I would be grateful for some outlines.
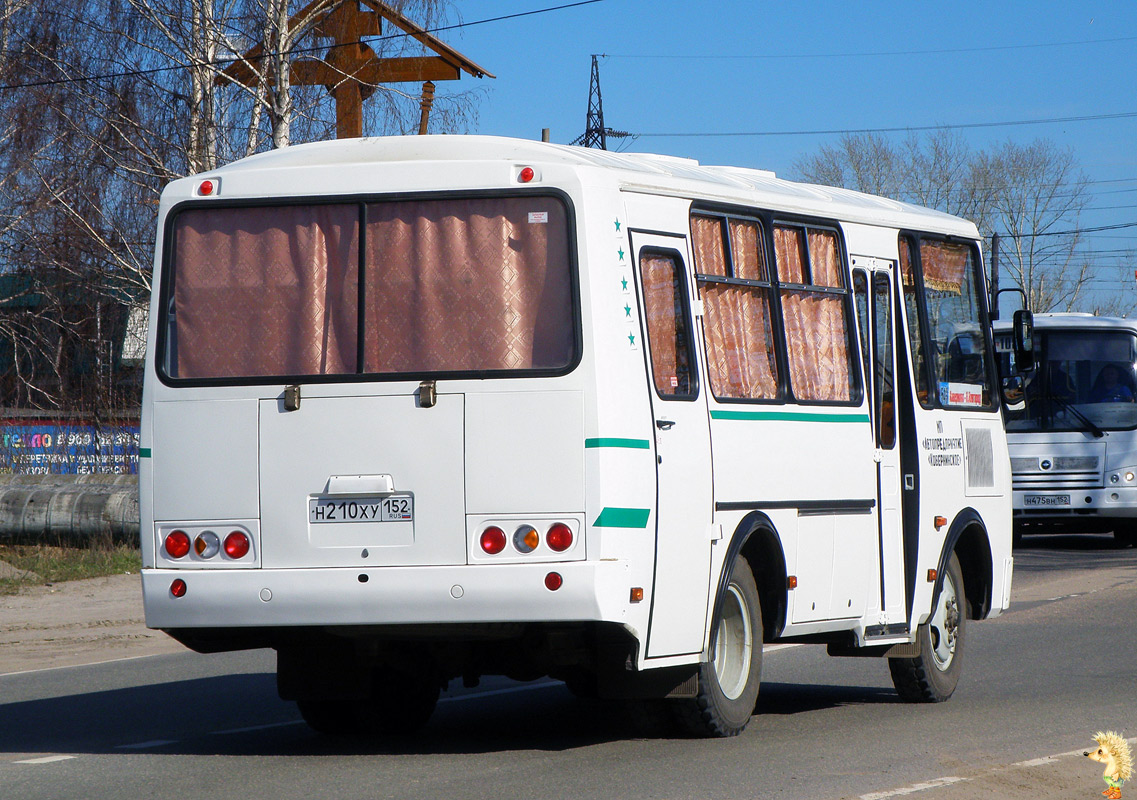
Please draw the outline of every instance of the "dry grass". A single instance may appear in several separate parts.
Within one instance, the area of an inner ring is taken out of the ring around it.
[[[95,545],[88,547],[67,547],[44,545],[0,545],[0,564],[7,564],[9,569],[0,568],[0,594],[11,594],[25,586],[74,580],[124,573],[138,573],[141,567],[141,556],[139,548],[122,545]]]

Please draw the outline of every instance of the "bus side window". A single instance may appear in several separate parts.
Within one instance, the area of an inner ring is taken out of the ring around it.
[[[688,316],[689,303],[687,299],[681,264],[675,255],[648,252],[641,255],[640,265],[653,380],[655,388],[660,397],[668,399],[691,399],[697,396],[697,387],[692,368],[694,360],[691,350],[690,327]]]
[[[854,269],[853,274],[853,285],[854,299],[859,333],[862,364],[862,371],[866,384],[865,391],[869,391],[869,377],[872,373],[872,363],[870,354],[871,342],[869,332],[870,313],[868,305],[867,291],[867,278],[863,269]],[[875,413],[875,407],[870,403],[870,413]]]
[[[766,242],[765,231],[759,220],[696,214],[691,217],[692,245],[698,290],[705,307],[703,325],[710,389],[717,399],[775,400],[778,396],[778,372],[771,312],[771,286],[765,258]]]
[[[790,389],[797,400],[846,403],[853,400],[853,374],[846,300],[847,294],[839,242],[835,230],[779,224],[774,227],[775,252],[782,312],[789,362]]]

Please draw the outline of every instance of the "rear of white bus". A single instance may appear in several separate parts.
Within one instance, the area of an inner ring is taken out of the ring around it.
[[[280,688],[318,729],[343,732],[375,723],[355,708],[410,701],[398,724],[421,723],[426,699],[450,676],[502,673],[525,677],[586,670],[598,644],[595,622],[618,619],[629,599],[623,564],[587,556],[584,472],[585,412],[580,302],[572,200],[563,190],[522,188],[508,170],[501,189],[419,193],[258,197],[257,190],[280,190],[272,174],[254,170],[174,183],[164,196],[143,419],[142,499],[143,583],[147,622],[201,652],[272,645],[280,651]]]

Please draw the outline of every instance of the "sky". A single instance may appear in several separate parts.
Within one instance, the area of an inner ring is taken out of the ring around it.
[[[498,77],[462,80],[445,88],[484,91],[473,133],[538,139],[547,127],[554,142],[569,143],[585,131],[592,54],[602,54],[600,73],[605,123],[610,128],[641,134],[638,139],[609,141],[609,148],[692,157],[702,162],[768,169],[794,179],[794,162],[838,141],[840,134],[803,132],[964,125],[960,130],[972,148],[987,149],[1009,140],[1023,145],[1042,137],[1071,149],[1090,182],[1091,206],[1080,222],[1084,228],[1137,222],[1137,8],[1135,0],[1002,2],[998,0],[939,2],[775,2],[640,0],[603,0],[499,21],[480,21],[566,5],[574,0],[462,0],[456,4],[464,27],[439,33],[440,38]],[[1114,255],[1096,279],[1099,290],[1117,282],[1120,263],[1133,281],[1126,249],[1137,251],[1137,226],[1087,235],[1088,249]],[[992,123],[1052,120],[1023,126]],[[1080,122],[1056,119],[1109,116]],[[1137,285],[1124,286],[1137,300]]]

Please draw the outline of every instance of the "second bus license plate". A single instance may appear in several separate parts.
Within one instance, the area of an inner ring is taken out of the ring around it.
[[[1064,494],[1062,495],[1026,495],[1023,499],[1023,505],[1031,507],[1062,506],[1071,506],[1070,495]]]
[[[381,497],[325,498],[309,498],[309,524],[371,522],[414,522],[414,503],[413,496],[409,494],[396,494]]]

